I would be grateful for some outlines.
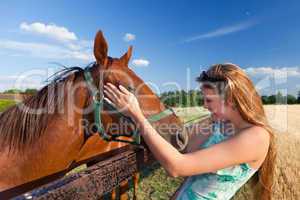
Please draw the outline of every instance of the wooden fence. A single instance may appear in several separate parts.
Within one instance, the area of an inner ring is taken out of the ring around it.
[[[129,145],[108,152],[73,165],[70,169],[85,163],[89,163],[94,162],[95,164],[78,173],[75,173],[70,175],[64,176],[69,170],[65,170],[57,173],[22,185],[2,192],[0,194],[0,199],[13,199],[17,200],[34,199],[70,199],[74,200],[78,199],[98,199],[110,193],[113,189],[118,187],[121,182],[125,180],[131,181],[133,173],[140,171],[144,167],[155,162],[154,158],[150,151],[144,147],[139,147]]]

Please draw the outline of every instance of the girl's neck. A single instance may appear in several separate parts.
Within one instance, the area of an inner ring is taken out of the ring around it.
[[[230,119],[231,123],[233,123],[235,130],[236,134],[237,133],[244,129],[252,126],[249,122],[245,121],[238,112],[234,112],[236,113],[232,115],[232,119]]]

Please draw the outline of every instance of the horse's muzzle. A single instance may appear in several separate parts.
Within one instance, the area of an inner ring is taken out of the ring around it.
[[[184,153],[187,146],[189,139],[188,133],[185,128],[181,128],[175,131],[165,132],[159,132],[161,136],[173,146],[179,151]]]

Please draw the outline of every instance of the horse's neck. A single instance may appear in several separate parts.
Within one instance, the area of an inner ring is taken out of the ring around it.
[[[87,87],[85,83],[83,82],[84,80],[81,76],[74,81],[73,87],[70,91],[66,90],[65,93],[64,111],[62,116],[64,120],[69,124],[66,125],[73,126],[78,126],[80,122],[83,118],[86,105],[87,102],[89,97],[89,92]]]

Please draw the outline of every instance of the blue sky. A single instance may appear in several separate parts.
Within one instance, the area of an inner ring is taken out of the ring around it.
[[[300,88],[300,23],[298,13],[300,6],[300,2],[296,0],[285,1],[271,0],[267,1],[261,0],[244,1],[222,0],[159,1],[153,0],[131,0],[125,1],[109,0],[61,1],[57,0],[45,1],[28,1],[7,0],[0,3],[1,16],[0,23],[1,28],[0,35],[0,91],[13,87],[38,87],[49,75],[60,68],[54,62],[60,63],[67,66],[78,65],[83,67],[94,60],[92,53],[93,40],[96,32],[101,29],[104,33],[109,45],[109,55],[113,57],[120,57],[127,49],[129,45],[133,45],[133,55],[130,66],[141,78],[148,82],[158,92],[174,89],[193,89],[198,88],[194,78],[204,69],[211,64],[229,62],[240,65],[251,77],[262,94],[269,94],[280,90],[284,93],[290,93],[295,94]]]

